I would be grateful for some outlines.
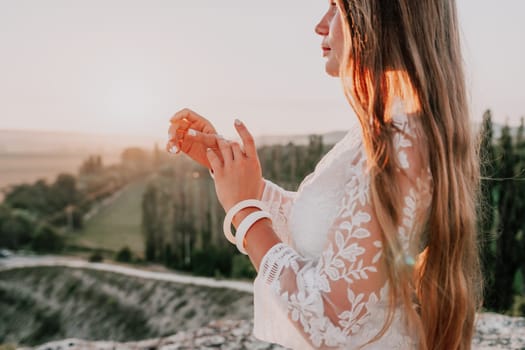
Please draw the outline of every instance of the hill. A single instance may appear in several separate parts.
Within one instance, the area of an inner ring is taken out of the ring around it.
[[[252,303],[253,299],[251,294],[222,288],[212,288],[127,276],[109,272],[62,267],[34,267],[13,269],[0,272],[0,343],[15,343],[27,345],[34,345],[49,341],[74,337],[90,340],[109,339],[119,341],[139,340],[169,335],[178,332],[205,326],[211,320],[223,318],[233,320],[251,319],[253,315]]]

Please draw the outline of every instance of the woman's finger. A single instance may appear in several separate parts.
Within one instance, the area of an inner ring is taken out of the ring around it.
[[[170,140],[166,145],[165,150],[166,148],[166,151],[172,154],[176,155],[185,151],[178,147],[178,142],[174,140]],[[216,154],[216,155],[219,159],[222,165],[223,160],[222,159],[222,154],[218,146],[217,146],[209,148]]]
[[[183,119],[171,124],[168,131],[168,136],[170,139],[176,137],[176,134],[178,130],[180,130],[184,131],[189,130],[191,123],[188,121]]]
[[[247,157],[257,157],[257,153],[255,143],[253,137],[244,124],[240,120],[236,119],[235,122],[235,127],[242,140],[244,146],[244,150]]]
[[[166,151],[173,154],[177,154],[181,151],[177,145],[177,143],[172,141],[168,141],[166,145]]]
[[[199,121],[206,120],[205,118],[201,116],[197,113],[190,109],[186,108],[183,109],[177,112],[171,117],[170,122],[172,123],[176,122],[185,118],[186,119],[191,122],[197,122]]]
[[[234,156],[234,160],[239,160],[244,158],[245,156],[245,155],[241,149],[241,148],[240,144],[236,142],[232,142],[231,144],[233,156]]]
[[[217,141],[218,139],[218,135],[214,134],[209,134],[200,132],[196,130],[189,128],[184,138],[184,142],[196,143],[194,142],[200,143],[206,147],[208,148],[219,149]]]
[[[230,143],[228,141],[221,137],[219,137],[218,140],[219,149],[220,149],[224,163],[225,168],[226,167],[230,166],[233,160],[233,154],[232,152]]]
[[[218,149],[217,138],[215,134],[208,134],[200,132],[194,129],[184,129],[180,128],[174,131],[170,128],[169,134],[170,138],[169,141],[173,142],[185,153],[189,152],[195,143],[199,143],[203,145],[214,149]]]
[[[215,153],[211,148],[208,148],[206,154],[212,170],[214,174],[216,174],[220,172],[222,163],[218,156]]]

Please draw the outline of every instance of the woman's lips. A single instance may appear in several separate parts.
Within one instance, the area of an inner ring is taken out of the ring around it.
[[[326,56],[331,49],[326,47],[322,47],[323,52],[323,56]]]

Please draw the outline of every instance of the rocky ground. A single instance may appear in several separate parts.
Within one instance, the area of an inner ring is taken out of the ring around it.
[[[90,342],[77,339],[69,339],[52,342],[33,348],[33,350],[57,350],[76,349],[80,350],[89,349],[111,350],[115,349],[122,350],[161,350],[218,349],[227,350],[254,349],[258,350],[285,349],[276,345],[258,341],[251,335],[252,325],[250,321],[243,320],[239,321],[224,321],[213,321],[205,327],[190,331],[182,331],[168,337],[152,339],[135,342],[120,343],[108,341]],[[473,349],[479,350],[492,349],[525,349],[525,318],[513,318],[495,314],[488,313],[479,315],[476,334],[473,340]],[[20,348],[26,350],[31,350],[31,348]]]
[[[34,348],[40,350],[92,349],[109,350],[117,349],[122,350],[152,350],[156,349],[169,350],[206,349],[222,349],[226,350],[243,349],[269,350],[272,349],[286,349],[276,345],[258,341],[251,335],[252,325],[250,321],[230,321],[222,320],[220,321],[213,321],[205,327],[190,331],[181,331],[169,337],[145,340],[137,342],[132,342],[120,343],[108,341],[90,342],[77,339],[69,339],[47,343]],[[29,350],[32,348],[19,348],[25,350]]]
[[[521,317],[510,317],[493,313],[484,313],[478,315],[478,318],[476,328],[476,333],[472,343],[474,349],[484,350],[487,349],[514,349],[525,350],[525,318]]]

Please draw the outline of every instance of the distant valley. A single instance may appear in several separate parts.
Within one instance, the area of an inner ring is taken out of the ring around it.
[[[0,190],[8,185],[24,183],[30,183],[42,178],[52,182],[58,174],[64,172],[76,174],[80,165],[90,155],[101,155],[105,165],[113,164],[119,161],[121,152],[128,147],[139,147],[149,150],[153,150],[156,143],[162,151],[166,140],[156,139],[150,136],[136,136],[101,134],[14,130],[0,130]],[[308,144],[309,135],[264,135],[256,137],[256,144],[260,146],[276,144],[286,144],[290,142],[297,144]],[[346,131],[336,131],[322,135],[325,144],[334,144],[345,135]]]
[[[162,137],[145,136],[135,135],[98,134],[71,132],[34,131],[24,130],[10,130],[0,129],[0,155],[5,154],[51,154],[55,155],[60,154],[101,154],[103,155],[119,153],[126,147],[135,146],[152,150],[156,142],[162,149],[167,140]],[[288,135],[267,135],[255,136],[256,142],[258,146],[274,144],[286,144],[290,142],[297,144],[304,144],[308,143],[308,134],[292,134]],[[346,131],[336,131],[323,134],[324,143],[327,144],[335,143],[345,135]]]

